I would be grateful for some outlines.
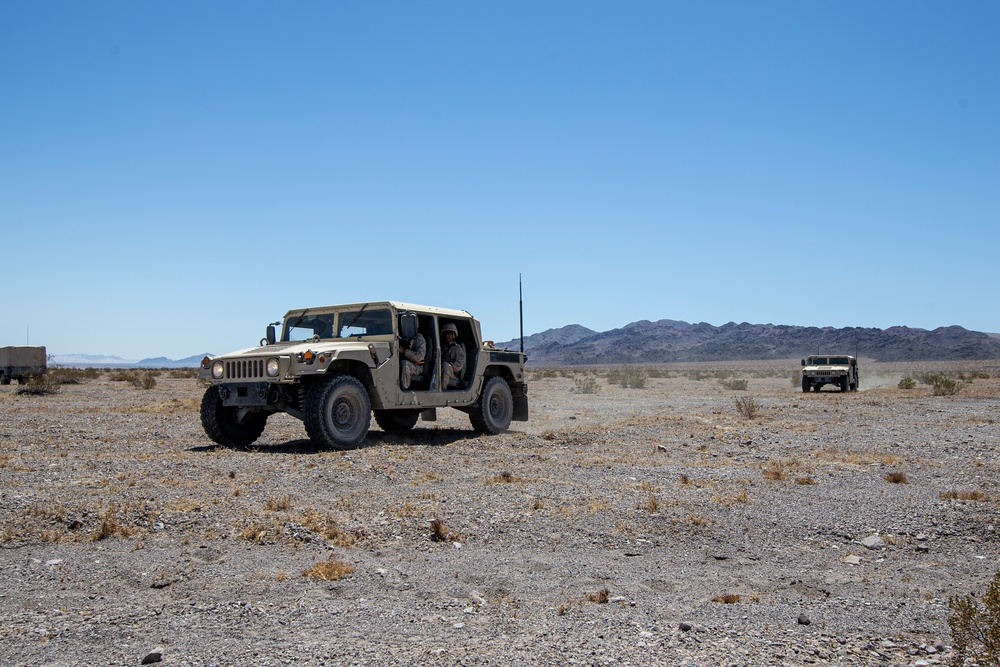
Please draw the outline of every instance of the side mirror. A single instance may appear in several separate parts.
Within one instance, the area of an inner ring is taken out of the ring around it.
[[[266,331],[266,339],[268,344],[271,345],[275,344],[276,340],[276,333],[274,324],[268,324]]]
[[[411,312],[407,312],[399,315],[399,336],[405,340],[410,340],[414,338],[418,335],[418,322],[416,313]]]
[[[804,366],[806,365],[806,363],[805,359],[801,359],[801,365]]]

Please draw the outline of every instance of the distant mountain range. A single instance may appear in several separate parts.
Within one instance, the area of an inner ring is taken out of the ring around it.
[[[842,328],[763,324],[731,323],[720,326],[671,320],[648,321],[644,320],[602,333],[575,324],[525,337],[524,347],[530,361],[546,364],[605,364],[790,359],[825,352],[852,354],[880,361],[922,361],[1000,359],[1000,335],[971,331],[958,326],[942,327],[932,330],[899,326],[886,329],[850,327]],[[497,346],[518,349],[519,340],[501,343]]]
[[[120,368],[198,368],[205,354],[197,355],[182,359],[174,360],[164,357],[148,358],[137,361],[124,359],[116,356],[102,355],[70,354],[58,355],[52,355],[49,365],[72,367],[97,367]]]
[[[843,328],[764,324],[730,323],[720,326],[663,319],[655,322],[642,320],[605,332],[598,332],[577,324],[551,329],[525,337],[524,346],[531,362],[559,365],[682,362],[791,359],[824,352],[854,354],[879,361],[928,361],[1000,359],[1000,334],[971,331],[959,326],[942,327],[932,330],[899,326],[886,329],[851,327]],[[137,361],[104,355],[68,354],[54,356],[50,364],[75,367],[156,368],[197,368],[205,354],[175,360],[164,357],[147,358]],[[519,349],[519,340],[497,343],[500,348]]]

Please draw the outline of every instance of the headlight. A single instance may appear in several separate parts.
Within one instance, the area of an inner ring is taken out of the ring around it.
[[[221,379],[224,374],[224,365],[222,361],[215,361],[212,365],[212,377],[215,379]]]
[[[269,377],[277,377],[279,373],[279,363],[277,358],[271,358],[267,360],[266,367],[266,372]]]

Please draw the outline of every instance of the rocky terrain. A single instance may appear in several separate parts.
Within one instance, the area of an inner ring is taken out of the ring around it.
[[[531,420],[497,437],[476,437],[463,413],[447,412],[404,437],[384,435],[375,426],[362,449],[343,452],[317,450],[291,417],[274,416],[256,447],[218,448],[203,435],[196,413],[203,388],[192,378],[163,372],[149,390],[100,374],[52,395],[18,395],[16,384],[0,391],[0,665],[133,665],[158,660],[165,665],[667,665],[944,664],[952,653],[947,599],[983,590],[997,568],[998,432],[1000,377],[996,364],[863,364],[860,393],[801,393],[792,380],[798,361],[670,365],[645,368],[636,387],[619,387],[612,367],[535,369],[530,378]],[[960,384],[957,395],[935,395],[927,384],[899,390],[900,377],[944,370]]]
[[[836,350],[884,362],[926,360],[976,360],[1000,358],[1000,337],[953,326],[929,330],[899,326],[885,329],[853,327],[843,328],[740,323],[728,323],[719,327],[704,323],[693,324],[674,320],[647,321],[643,320],[606,332],[596,332],[579,325],[571,325],[525,337],[524,348],[533,362],[560,365],[631,363],[648,363],[800,358],[811,354]],[[499,346],[517,350],[521,341],[506,341]]]

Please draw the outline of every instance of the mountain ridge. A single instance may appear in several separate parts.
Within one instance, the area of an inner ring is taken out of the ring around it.
[[[656,321],[640,320],[610,331],[582,334],[586,327],[571,325],[524,337],[524,349],[532,362],[573,365],[583,364],[652,363],[781,359],[802,357],[821,352],[835,352],[855,354],[879,361],[927,361],[1000,359],[1000,335],[969,330],[955,325],[930,330],[896,325],[887,329],[857,327],[812,327],[793,325],[757,324],[729,322],[720,326],[663,319]],[[518,349],[521,342],[515,340],[501,343],[497,346]]]

